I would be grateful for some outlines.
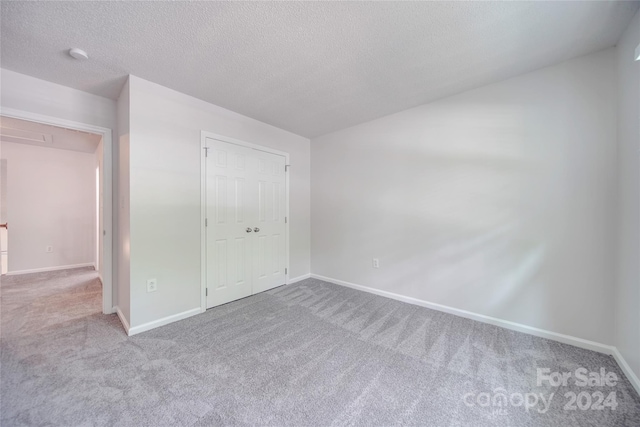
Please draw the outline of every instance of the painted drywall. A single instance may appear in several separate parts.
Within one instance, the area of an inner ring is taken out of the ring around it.
[[[617,265],[615,295],[615,345],[636,375],[640,377],[640,187],[640,63],[633,60],[634,50],[640,43],[640,13],[636,13],[635,17],[616,47],[618,94],[618,188],[619,206],[617,222],[618,226]]]
[[[129,156],[130,120],[130,101],[129,80],[123,87],[117,102],[118,135],[115,142],[118,147],[118,171],[119,197],[114,199],[117,210],[117,214],[113,216],[117,218],[119,226],[117,230],[118,239],[117,258],[117,286],[114,287],[116,291],[115,304],[119,309],[126,322],[130,324],[130,264],[129,251],[130,233]]]
[[[9,225],[8,274],[25,271],[96,263],[96,194],[95,181],[97,161],[96,154],[86,153],[5,142],[0,142],[0,157],[7,160],[7,218]],[[45,252],[48,246],[52,246],[52,253]]]
[[[312,273],[319,275],[606,344],[613,344],[613,294],[616,184],[615,49],[609,49],[327,135],[311,140]],[[372,268],[372,258],[379,258],[380,268]]]
[[[29,76],[0,68],[0,110],[8,108],[35,114],[48,116],[101,127],[111,129],[113,136],[117,135],[116,101]],[[111,203],[111,200],[105,200],[105,205],[112,205],[111,212],[104,212],[104,222],[106,232],[105,241],[112,239],[112,266],[110,270],[103,273],[103,278],[112,281],[112,288],[116,289],[118,249],[117,234],[111,232],[118,229],[117,203]],[[111,147],[104,145],[104,164],[103,189],[105,194],[112,194],[113,200],[118,200],[118,184],[117,180],[118,172],[118,144],[112,143]],[[117,306],[117,300],[113,299],[112,303]]]
[[[0,72],[1,94],[1,106],[59,118],[114,129],[116,125],[116,102],[112,100],[22,74],[1,68]]]
[[[307,139],[136,77],[130,75],[130,139],[129,144],[130,192],[130,262],[131,328],[200,308],[201,296],[201,171],[201,134],[203,130],[284,151],[290,153],[290,275],[291,279],[309,273],[310,238],[309,233],[310,143]],[[157,278],[158,290],[152,293],[146,292],[146,281],[151,278]]]

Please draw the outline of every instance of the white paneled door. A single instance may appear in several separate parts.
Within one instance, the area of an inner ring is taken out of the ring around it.
[[[286,177],[284,156],[215,139],[206,138],[205,182],[206,215],[206,306],[210,308],[285,284],[286,248]]]
[[[257,196],[255,200],[257,208],[257,226],[254,230],[255,248],[253,278],[253,289],[254,293],[265,291],[285,283],[285,252],[286,248],[285,235],[285,219],[286,199],[285,188],[286,184],[285,177],[285,157],[265,152],[254,150],[257,163]]]

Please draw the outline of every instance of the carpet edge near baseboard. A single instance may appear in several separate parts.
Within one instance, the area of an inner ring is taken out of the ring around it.
[[[394,293],[317,274],[311,273],[309,277],[338,285],[366,292],[380,296],[446,313],[519,332],[543,338],[608,355],[613,357],[636,391],[640,396],[640,381],[620,352],[617,347],[596,342],[572,336],[558,333],[521,324],[452,307]]]

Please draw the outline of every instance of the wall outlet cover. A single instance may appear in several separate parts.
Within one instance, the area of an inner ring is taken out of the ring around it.
[[[153,292],[157,291],[157,279],[153,278],[155,279],[151,279],[147,280],[147,292]]]

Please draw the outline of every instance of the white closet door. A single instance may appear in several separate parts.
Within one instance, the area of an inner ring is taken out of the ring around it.
[[[256,197],[258,218],[257,224],[258,232],[253,236],[256,241],[255,248],[255,258],[253,276],[253,292],[258,293],[285,284],[286,248],[286,228],[285,224],[286,200],[285,157],[261,151],[256,151],[255,155],[257,159],[257,181],[256,185],[257,193]]]
[[[208,153],[206,160],[206,197],[207,225],[206,229],[207,253],[207,308],[249,296],[253,293],[252,274],[254,261],[253,236],[253,229],[257,223],[256,197],[257,161],[251,149],[217,140],[209,139],[207,143]]]

